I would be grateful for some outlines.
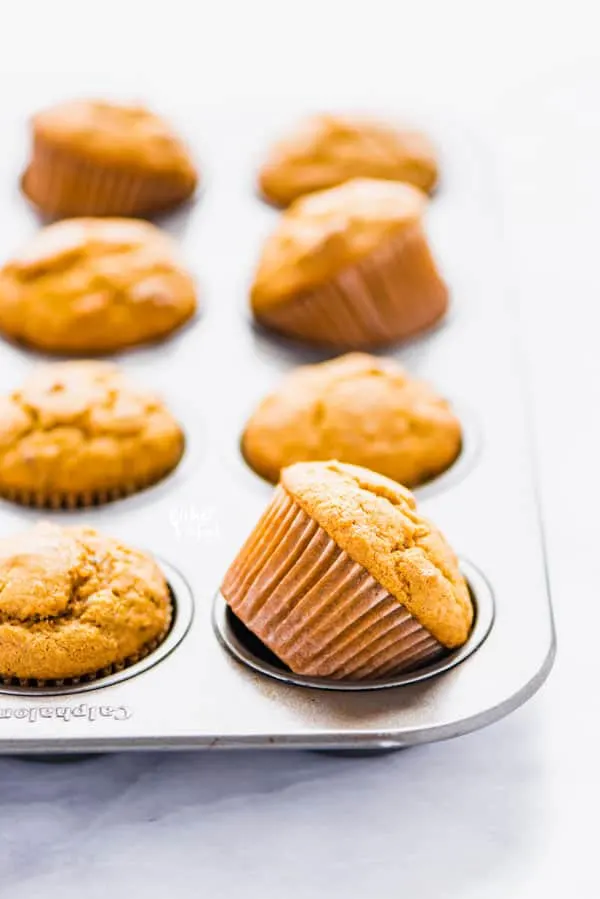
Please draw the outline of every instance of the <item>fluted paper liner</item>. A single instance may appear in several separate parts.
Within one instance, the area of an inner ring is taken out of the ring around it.
[[[222,593],[232,610],[251,631],[296,674],[340,679],[377,679],[425,666],[444,653],[445,649],[364,567],[357,563],[279,486],[270,505],[227,572],[222,587]]]
[[[364,348],[406,339],[432,327],[447,312],[448,292],[438,273],[421,226],[417,224],[392,237],[378,249],[339,272],[327,282],[302,295],[261,312],[257,316],[266,326],[290,336],[320,344],[351,348]]]
[[[149,215],[184,201],[193,191],[184,189],[180,179],[162,174],[155,177],[147,173],[137,173],[133,170],[104,167],[99,163],[79,159],[71,154],[44,147],[36,142],[32,160],[22,177],[22,189],[29,199],[47,214],[54,217],[85,216],[130,216]]]
[[[121,485],[101,490],[71,491],[41,490],[28,490],[7,487],[0,485],[0,499],[4,499],[26,507],[42,509],[68,510],[101,506],[134,495],[160,483],[177,468],[181,461],[182,455],[176,464],[144,479],[132,480]]]

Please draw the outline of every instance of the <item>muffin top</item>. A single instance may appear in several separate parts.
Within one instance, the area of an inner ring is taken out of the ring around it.
[[[272,307],[293,295],[325,282],[343,268],[379,247],[390,235],[400,233],[420,220],[427,201],[423,193],[411,185],[371,179],[356,179],[339,186],[298,199],[283,213],[277,226],[265,244],[252,287],[252,305],[256,312]]]
[[[364,466],[409,486],[421,484],[443,471],[455,460],[461,449],[461,426],[449,405],[425,382],[410,377],[403,367],[391,359],[383,359],[360,353],[352,353],[327,362],[300,367],[284,378],[278,389],[263,400],[248,422],[242,440],[243,452],[250,465],[260,474],[273,482],[277,481],[281,469],[295,462],[333,459]]]
[[[143,106],[92,100],[77,100],[59,104],[36,114],[32,120],[34,138],[57,150],[64,150],[103,165],[160,173],[181,174],[195,183],[197,175],[188,150],[166,121]]]
[[[20,389],[0,399],[0,494],[11,496],[39,494],[46,500],[91,493],[90,499],[106,491],[126,492],[158,479],[176,466],[182,455],[184,443],[183,435],[176,421],[157,396],[134,383],[114,364],[90,361],[72,361],[41,366],[33,370]]]
[[[305,120],[289,135],[274,146],[259,174],[259,184],[264,195],[271,201],[284,206],[305,194],[337,185],[356,177],[377,178],[410,183],[426,192],[431,191],[437,181],[438,171],[436,152],[427,137],[418,131],[397,128],[385,123],[359,117],[335,115],[318,115]]]
[[[195,283],[178,261],[175,244],[170,237],[149,223],[133,219],[76,218],[56,223],[42,229],[25,248],[0,270],[0,329],[16,339],[50,352],[103,353],[158,339],[181,325],[193,315],[196,307]]]
[[[467,585],[460,572],[456,556],[436,527],[419,514],[412,494],[397,483],[364,468],[333,462],[299,463],[283,470],[281,477],[281,485],[294,499],[354,561],[361,565],[381,584],[440,642],[448,648],[462,645],[468,637],[473,619],[473,610]]]
[[[45,680],[77,677],[96,672],[134,657],[166,633],[171,619],[171,601],[168,587],[160,568],[150,556],[86,527],[63,527],[41,524],[26,532],[0,540],[0,675],[4,677],[31,678]]]

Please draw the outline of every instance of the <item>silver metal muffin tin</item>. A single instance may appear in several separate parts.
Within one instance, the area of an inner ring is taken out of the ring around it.
[[[240,429],[258,401],[294,366],[333,356],[270,335],[251,325],[247,304],[248,288],[260,246],[279,215],[254,194],[254,174],[265,147],[301,110],[288,110],[286,116],[258,108],[200,111],[192,107],[173,111],[201,161],[205,185],[196,202],[159,223],[180,239],[185,259],[198,277],[202,310],[197,320],[167,342],[115,357],[130,373],[161,392],[180,419],[187,436],[186,456],[180,468],[160,485],[97,510],[40,513],[1,502],[0,536],[24,528],[42,516],[64,524],[86,523],[154,552],[163,563],[178,605],[173,631],[159,649],[136,665],[104,679],[48,689],[0,685],[0,753],[63,753],[135,749],[275,747],[364,750],[397,748],[461,734],[491,722],[520,705],[541,685],[552,665],[555,646],[519,356],[517,319],[506,278],[507,267],[489,157],[473,137],[437,115],[416,120],[436,138],[442,153],[443,182],[430,207],[427,224],[439,261],[452,292],[452,310],[444,323],[423,338],[385,350],[417,375],[428,379],[453,401],[465,427],[464,455],[450,471],[417,492],[423,511],[437,522],[461,557],[478,610],[474,633],[467,647],[432,667],[379,689],[323,682],[315,686],[289,673],[248,644],[217,593],[224,571],[268,502],[272,488],[249,470],[239,452]],[[40,224],[15,187],[25,152],[25,109],[22,121],[5,122],[3,132],[17,134],[10,166],[5,162],[0,183],[0,251],[4,259]],[[3,389],[12,390],[41,356],[2,342],[0,348]]]

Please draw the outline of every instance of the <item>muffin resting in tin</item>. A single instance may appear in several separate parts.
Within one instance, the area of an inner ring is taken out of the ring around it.
[[[19,535],[0,539],[0,677],[7,679],[33,680],[41,682],[94,676],[131,663],[148,654],[167,635],[172,615],[172,603],[168,586],[162,572],[151,556],[86,527],[60,527],[43,523]]]
[[[285,212],[264,246],[251,291],[251,307],[256,320],[271,329],[292,338],[332,347],[361,348],[403,340],[430,328],[445,314],[448,303],[448,291],[438,272],[421,222],[427,203],[426,195],[410,185],[369,179],[356,179],[338,187],[312,194],[295,201]]]
[[[198,175],[188,150],[166,121],[143,106],[94,100],[77,100],[59,104],[36,114],[32,120],[32,156],[22,178],[22,189],[29,199],[47,216],[61,218],[86,215],[119,216],[141,216],[152,215],[179,204],[192,195],[197,185]]]
[[[299,367],[286,376],[278,387],[259,404],[246,425],[242,440],[242,449],[246,461],[259,475],[275,483],[282,468],[297,462],[336,459],[342,462],[364,466],[410,487],[422,484],[444,472],[455,461],[461,450],[461,425],[448,403],[425,382],[410,377],[404,368],[393,360],[357,353],[352,353],[327,362]]]
[[[164,338],[191,318],[196,309],[196,290],[192,278],[179,261],[176,245],[168,235],[149,223],[132,219],[79,218],[60,222],[43,229],[0,270],[0,332],[13,339],[51,353],[83,355],[109,353]]]
[[[438,529],[418,512],[413,495],[399,484],[363,468],[334,462],[320,463],[300,463],[284,469],[273,499],[227,572],[221,588],[225,600],[244,624],[296,674],[339,679],[376,679],[420,667],[467,642],[474,616],[470,593],[454,553]]]
[[[433,190],[438,178],[437,152],[427,136],[420,131],[396,127],[391,123],[363,117],[330,114],[312,116],[300,122],[291,132],[272,147],[259,173],[260,190],[266,198],[277,205],[286,206],[302,195],[338,185],[354,178],[375,178],[405,182],[415,186],[426,192]]]
[[[89,506],[132,493],[160,480],[178,465],[184,449],[184,438],[180,426],[156,394],[138,385],[113,364],[93,361],[72,361],[39,366],[32,371],[18,390],[0,399],[0,496],[28,505],[56,507]]]

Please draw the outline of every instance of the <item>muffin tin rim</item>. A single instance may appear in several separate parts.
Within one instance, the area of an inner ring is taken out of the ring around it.
[[[431,664],[419,669],[376,681],[338,680],[300,675],[262,660],[244,646],[233,631],[229,620],[231,612],[219,589],[213,600],[212,617],[213,630],[220,645],[239,663],[248,669],[276,680],[285,685],[324,690],[332,692],[365,692],[407,686],[422,682],[453,669],[478,650],[488,637],[494,623],[496,611],[493,591],[485,575],[472,563],[463,557],[459,557],[460,571],[466,579],[475,609],[475,621],[469,637],[464,645]]]

